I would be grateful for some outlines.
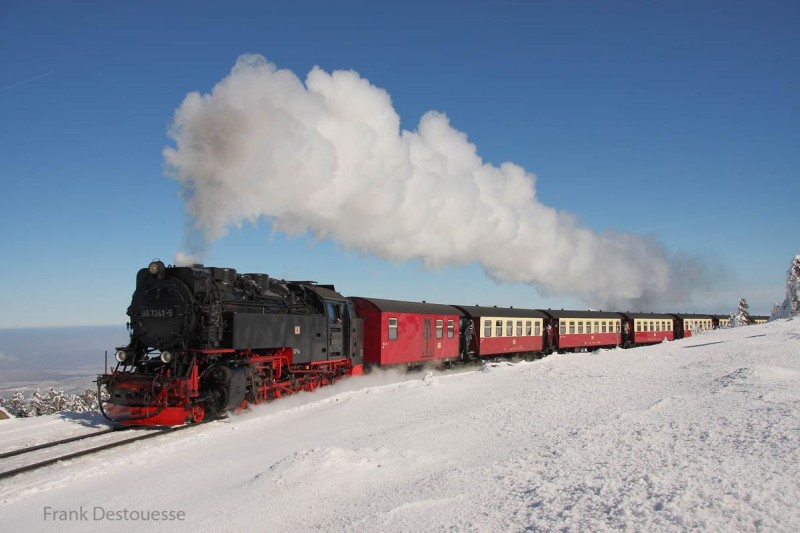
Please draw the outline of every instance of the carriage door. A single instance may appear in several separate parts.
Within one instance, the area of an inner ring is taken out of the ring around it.
[[[326,301],[326,307],[328,322],[328,359],[343,358],[344,344],[344,306],[342,302]]]
[[[434,341],[432,333],[432,319],[426,317],[423,321],[423,329],[422,350],[421,357],[432,357],[434,354]]]

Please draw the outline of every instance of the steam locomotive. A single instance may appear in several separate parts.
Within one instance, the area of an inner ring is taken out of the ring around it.
[[[159,260],[138,271],[135,290],[128,312],[131,343],[115,352],[117,365],[114,371],[98,377],[98,387],[104,387],[109,399],[101,408],[106,418],[124,425],[173,425],[200,421],[252,403],[258,403],[302,390],[310,391],[346,376],[363,373],[363,323],[354,313],[350,302],[337,293],[332,285],[277,280],[263,274],[239,274],[230,268],[207,268],[202,266],[168,267]]]
[[[129,311],[130,343],[115,352],[116,368],[98,377],[98,386],[108,399],[100,404],[103,414],[112,422],[124,425],[177,425],[201,421],[302,390],[310,391],[375,366],[417,367],[430,364],[444,365],[502,357],[538,358],[554,351],[576,351],[620,346],[631,347],[687,337],[697,330],[717,327],[720,319],[712,315],[521,309],[478,306],[457,306],[356,297],[345,298],[331,286],[308,281],[284,281],[256,273],[240,274],[229,268],[194,266],[166,266],[162,261],[154,261],[139,271]]]

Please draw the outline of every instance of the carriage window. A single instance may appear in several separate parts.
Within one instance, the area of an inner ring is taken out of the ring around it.
[[[506,323],[506,335],[509,336],[513,336],[513,321],[509,320]]]
[[[594,333],[599,333],[600,331],[600,326],[599,321],[594,321]]]
[[[484,337],[491,337],[492,335],[492,328],[491,321],[489,320],[485,320],[484,323]]]
[[[450,338],[454,338],[454,321],[452,320],[448,320],[447,327],[447,337]]]
[[[522,336],[522,321],[517,321],[516,328],[516,332],[517,336]]]
[[[581,334],[584,332],[583,321],[579,321],[578,324],[578,333]]]
[[[575,323],[574,321],[570,321],[569,324],[569,332],[570,334],[574,334],[575,332]]]
[[[602,332],[605,333],[607,332],[607,323],[608,322],[604,321],[602,323]]]
[[[667,325],[668,331],[672,331],[672,322],[667,322]]]
[[[388,318],[388,340],[397,340],[398,326],[398,318]]]
[[[540,322],[537,321],[535,325],[535,334],[536,336],[540,336],[541,332],[540,326],[541,326]]]
[[[637,332],[641,332],[643,330],[641,329],[642,323],[640,322],[636,322],[636,330]]]
[[[621,326],[621,322],[619,321],[617,321],[615,322],[616,326],[616,333],[620,333]]]
[[[529,336],[532,334],[532,325],[531,321],[526,321],[526,335]],[[536,333],[538,336],[538,322],[537,325],[537,333]]]
[[[439,339],[443,338],[443,320],[436,320],[436,338]]]
[[[503,324],[502,320],[497,320],[495,326],[496,332],[496,336],[501,337],[499,336],[503,336]]]
[[[566,333],[566,327],[567,329],[566,323],[565,321],[561,321],[560,324],[560,333],[561,335],[565,335]]]

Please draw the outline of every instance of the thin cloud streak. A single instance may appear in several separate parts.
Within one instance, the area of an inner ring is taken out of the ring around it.
[[[38,80],[46,77],[52,75],[55,71],[51,71],[36,76],[29,79],[6,86],[1,89],[0,90],[6,91]]]

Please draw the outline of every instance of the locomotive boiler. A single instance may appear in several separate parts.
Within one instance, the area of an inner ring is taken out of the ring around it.
[[[98,377],[98,387],[104,387],[109,398],[101,407],[106,418],[124,425],[173,425],[201,421],[225,412],[302,390],[312,390],[347,375],[360,374],[363,369],[363,323],[355,314],[351,303],[336,292],[333,286],[308,282],[277,280],[265,274],[239,274],[234,269],[194,266],[166,266],[162,261],[154,261],[137,273],[136,286],[128,311],[130,343],[116,351],[116,368]]]

